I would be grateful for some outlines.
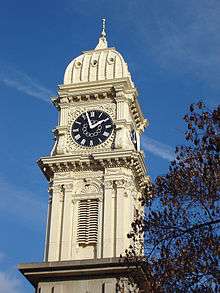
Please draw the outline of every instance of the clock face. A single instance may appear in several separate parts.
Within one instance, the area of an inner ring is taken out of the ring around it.
[[[136,150],[137,150],[137,137],[136,132],[133,128],[131,132],[131,140],[133,143]]]
[[[71,135],[75,142],[82,146],[89,147],[97,146],[105,141],[106,141],[111,134],[113,129],[113,122],[109,115],[106,113],[102,111],[96,110],[92,110],[81,114],[77,119],[73,122],[71,130]]]

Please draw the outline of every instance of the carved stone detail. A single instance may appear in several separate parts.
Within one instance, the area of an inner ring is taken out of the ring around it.
[[[83,147],[79,145],[72,139],[71,134],[71,130],[72,124],[78,116],[84,112],[89,111],[94,109],[96,110],[100,110],[106,112],[112,119],[114,122],[116,115],[116,105],[113,103],[107,103],[100,105],[96,105],[80,106],[76,108],[70,108],[67,118],[67,129],[65,145],[65,153],[72,153],[78,151],[86,153],[91,153],[91,151],[104,149],[108,148],[109,150],[112,146],[113,141],[114,139],[115,133],[113,130],[112,132],[108,139],[103,143],[92,148],[87,147]]]
[[[124,179],[122,179],[114,181],[116,182],[117,188],[125,188],[126,182]]]
[[[71,183],[65,183],[64,188],[66,192],[69,192],[73,190],[73,184]]]
[[[62,184],[57,184],[59,185],[54,185],[53,188],[53,193],[57,195],[58,195],[60,201],[62,202],[64,199],[64,185]]]
[[[133,151],[128,151],[125,153],[120,152],[120,156],[117,157],[117,152],[115,152],[114,157],[108,157],[106,152],[106,159],[101,156],[94,154],[90,156],[86,155],[83,156],[77,155],[70,158],[66,158],[61,162],[55,157],[47,158],[43,158],[38,162],[43,171],[49,179],[57,176],[57,171],[62,179],[62,171],[69,179],[76,175],[66,175],[70,172],[78,172],[79,178],[83,171],[88,179],[91,173],[92,178],[97,171],[100,175],[106,168],[110,168],[121,167],[126,168],[132,172],[135,179],[137,185],[140,190],[144,189],[149,180],[146,176],[146,171],[144,167],[143,160],[141,153],[131,152]],[[90,172],[86,174],[85,172]]]
[[[119,124],[116,128],[115,141],[115,148],[118,149],[129,149],[129,150],[134,148],[133,144],[131,140],[130,131],[129,129],[125,127],[121,127]]]
[[[113,189],[113,180],[106,180],[104,184],[106,190],[107,189]]]

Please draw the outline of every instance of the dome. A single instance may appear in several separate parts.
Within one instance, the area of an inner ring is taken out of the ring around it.
[[[90,82],[95,82],[115,79],[128,77],[130,80],[130,74],[126,63],[120,53],[114,48],[108,48],[107,43],[105,36],[105,31],[102,31],[101,37],[99,38],[99,42],[95,49],[90,51],[83,52],[83,54],[79,56],[72,60],[65,70],[64,79],[64,84],[72,84]]]

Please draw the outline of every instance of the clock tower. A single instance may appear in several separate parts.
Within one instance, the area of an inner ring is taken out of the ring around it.
[[[118,278],[128,276],[128,270],[120,258],[129,246],[131,241],[127,237],[134,219],[136,209],[141,209],[138,199],[142,192],[148,180],[142,151],[140,149],[140,137],[146,125],[146,121],[143,116],[137,98],[137,90],[133,82],[127,65],[120,53],[114,48],[108,47],[105,30],[105,20],[103,20],[103,29],[95,50],[86,51],[71,61],[65,71],[63,84],[58,87],[58,95],[51,99],[58,112],[58,124],[53,131],[55,140],[50,156],[42,157],[38,162],[39,166],[49,183],[49,194],[47,223],[44,258],[43,263],[20,264],[19,269],[34,286],[37,293],[108,293],[119,292],[116,285]]]

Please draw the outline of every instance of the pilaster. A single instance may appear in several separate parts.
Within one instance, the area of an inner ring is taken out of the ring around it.
[[[71,244],[73,219],[72,221],[73,214],[72,207],[72,200],[73,184],[71,183],[66,183],[63,188],[64,188],[64,192],[65,196],[64,197],[64,201],[63,206],[64,204],[63,213],[62,237],[61,242],[61,248],[60,259],[63,260],[67,260],[71,259]]]
[[[114,249],[114,245],[115,229],[114,230],[115,223],[115,219],[114,221],[115,215],[115,192],[113,184],[113,180],[111,180],[105,179],[104,184],[105,187],[104,192],[104,217],[103,226],[103,245],[102,258],[115,256]]]
[[[126,205],[125,200],[125,180],[121,179],[115,182],[117,190],[116,195],[116,256],[120,256],[122,253],[123,255],[126,248],[125,245],[125,239],[127,236],[127,232],[125,229],[125,223],[127,211],[128,206]]]
[[[53,188],[52,208],[51,213],[51,219],[50,234],[48,246],[48,261],[55,261],[60,259],[60,242],[62,231],[61,226],[62,228],[62,219],[63,207],[64,197],[63,186],[61,185],[54,185]]]
[[[49,184],[48,191],[48,201],[47,218],[47,222],[46,233],[45,240],[44,257],[44,261],[47,261],[48,259],[49,241],[50,237],[51,223],[51,219],[52,203],[53,191],[52,184],[52,180]]]

